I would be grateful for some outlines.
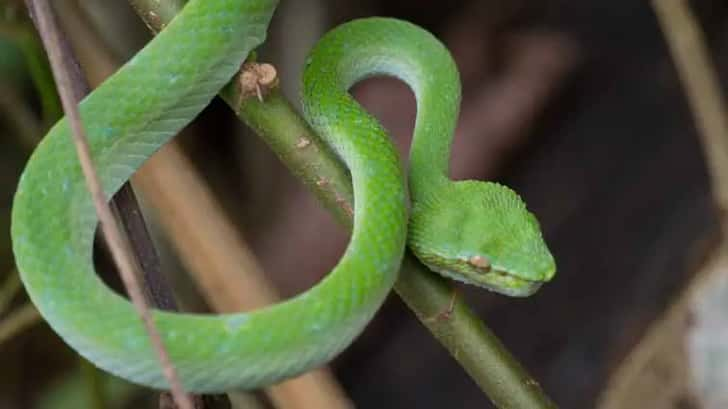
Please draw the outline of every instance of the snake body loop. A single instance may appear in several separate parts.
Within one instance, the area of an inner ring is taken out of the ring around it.
[[[428,227],[429,213],[443,213],[443,197],[460,203],[458,188],[446,178],[450,141],[456,119],[460,93],[457,71],[447,51],[432,35],[413,25],[390,19],[365,19],[345,24],[324,37],[311,54],[304,73],[303,103],[306,119],[343,160],[351,172],[355,201],[353,234],[343,257],[328,276],[305,293],[279,304],[248,313],[204,315],[155,311],[153,315],[185,389],[198,392],[256,388],[290,377],[329,360],[349,344],[373,316],[393,286],[405,246],[408,226],[405,188],[398,158],[385,131],[353,101],[346,91],[356,81],[374,74],[391,74],[405,80],[417,95],[418,111],[411,165],[412,212],[410,244],[432,268],[470,283],[490,274],[479,271],[459,275],[462,260],[490,258],[497,274],[514,282],[486,282],[488,288],[523,296],[553,275],[553,262],[530,215],[508,189],[493,188],[467,214],[485,209],[486,216],[505,214],[506,224],[494,226],[488,237],[502,237],[505,228],[525,231],[495,242],[468,244],[460,251],[455,246],[471,233],[480,238],[477,227],[465,229],[463,234],[433,230],[451,224],[452,220],[441,220]],[[17,266],[29,295],[47,322],[69,345],[98,366],[134,382],[165,389],[167,385],[143,327],[131,304],[104,285],[93,271],[92,246],[97,220],[72,144],[66,119],[55,125],[35,151],[22,176],[15,199],[12,216],[12,237]],[[201,111],[237,70],[250,51],[264,41],[266,29],[277,2],[272,0],[192,0],[158,36],[79,105],[105,194],[112,195],[148,158]],[[539,263],[517,261],[509,252]],[[443,245],[431,234],[451,240]]]

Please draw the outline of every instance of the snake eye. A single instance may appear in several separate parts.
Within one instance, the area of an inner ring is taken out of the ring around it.
[[[469,264],[475,267],[483,272],[486,272],[490,270],[491,264],[489,259],[480,255],[476,255],[469,258],[468,261]]]

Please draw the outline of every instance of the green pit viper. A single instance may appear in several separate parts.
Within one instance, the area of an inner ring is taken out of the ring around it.
[[[512,296],[528,296],[555,274],[555,263],[545,244],[536,219],[513,191],[497,183],[449,180],[447,176],[451,141],[459,110],[460,86],[457,68],[445,47],[427,31],[409,23],[383,17],[351,21],[326,34],[311,52],[303,72],[302,102],[305,118],[350,170],[355,202],[353,232],[346,251],[334,269],[315,286],[290,300],[252,312],[214,315],[153,311],[153,316],[185,389],[196,392],[249,389],[271,384],[327,362],[352,342],[378,309],[395,282],[406,242],[424,264],[443,275]],[[91,257],[97,220],[73,146],[67,120],[58,121],[35,150],[19,182],[12,213],[12,237],[17,266],[29,296],[49,325],[72,347],[97,366],[132,381],[157,388],[168,387],[140,319],[129,301],[108,288],[96,275]],[[272,0],[191,0],[164,30],[79,105],[105,194],[112,195],[149,157],[199,113],[239,69],[246,56],[262,42],[277,2]],[[381,74],[399,77],[415,92],[418,111],[410,157],[409,208],[400,162],[385,130],[348,95],[348,89],[360,79]]]

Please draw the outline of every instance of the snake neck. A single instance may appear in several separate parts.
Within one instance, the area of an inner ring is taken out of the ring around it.
[[[420,46],[409,54],[410,70],[415,73],[405,80],[415,93],[417,101],[417,114],[410,151],[409,168],[409,185],[412,201],[422,200],[441,191],[445,186],[454,183],[449,178],[449,167],[452,141],[459,112],[461,93],[459,76],[457,68],[449,53],[439,41],[433,38],[433,44],[428,47]]]
[[[448,51],[438,39],[409,23],[380,18],[372,18],[357,23],[359,27],[370,26],[369,32],[374,34],[364,37],[346,34],[353,26],[344,27],[332,36],[325,49],[316,50],[317,62],[316,67],[309,67],[309,71],[317,73],[308,77],[311,83],[308,89],[321,93],[325,83],[343,93],[323,96],[337,102],[338,110],[342,112],[348,111],[340,106],[350,106],[350,100],[342,94],[360,80],[374,76],[383,75],[396,77],[406,83],[414,93],[417,101],[417,112],[409,163],[409,187],[412,200],[417,201],[439,190],[442,185],[448,183],[450,148],[459,110],[461,92],[458,70]],[[317,120],[320,107],[315,107],[306,115]],[[304,99],[321,100],[321,95],[304,95]],[[333,120],[332,126],[338,124]]]
[[[418,113],[410,151],[408,178],[409,188],[412,201],[417,202],[426,201],[427,198],[440,194],[446,186],[454,183],[449,178],[449,167],[450,147],[454,125],[445,122],[428,123],[418,120],[422,117],[426,117],[426,114],[419,114],[424,110],[431,110],[432,106],[422,106],[418,98]]]

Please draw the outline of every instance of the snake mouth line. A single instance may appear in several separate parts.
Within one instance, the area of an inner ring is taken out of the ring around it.
[[[480,287],[496,293],[512,297],[527,297],[533,294],[543,285],[543,281],[531,280],[516,276],[513,273],[499,269],[494,265],[489,271],[482,274],[477,280],[466,278],[462,273],[452,271],[448,269],[431,269],[449,278],[463,283]]]
[[[527,297],[533,294],[543,285],[543,281],[529,279],[517,276],[510,272],[501,270],[494,266],[492,270],[484,275],[485,279],[482,283],[474,283],[477,285],[500,294],[515,297]],[[496,284],[490,284],[491,281]]]

